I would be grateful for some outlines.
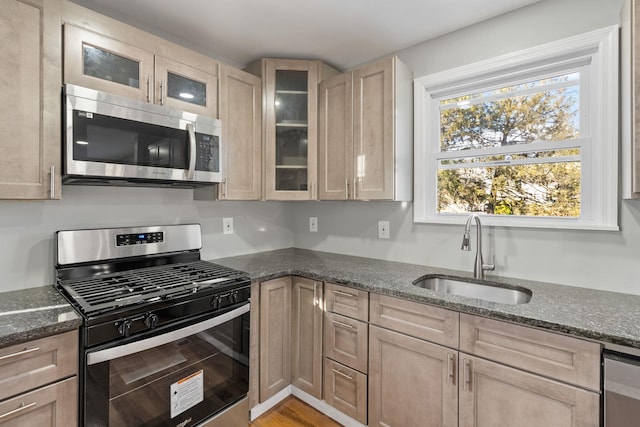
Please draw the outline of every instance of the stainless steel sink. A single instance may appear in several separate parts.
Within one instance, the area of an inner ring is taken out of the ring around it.
[[[525,304],[529,302],[532,296],[531,291],[523,288],[504,287],[488,282],[482,282],[471,279],[455,279],[442,276],[425,276],[412,283],[416,286],[439,292],[505,304]]]

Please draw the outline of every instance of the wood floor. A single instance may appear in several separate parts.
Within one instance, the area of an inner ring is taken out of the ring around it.
[[[295,397],[291,396],[258,418],[248,426],[253,427],[340,427],[341,425],[325,415],[321,413]]]

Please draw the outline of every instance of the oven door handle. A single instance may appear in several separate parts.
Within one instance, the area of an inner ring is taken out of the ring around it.
[[[87,353],[87,365],[92,365],[126,356],[175,341],[190,335],[196,334],[217,326],[241,316],[250,311],[250,303],[245,304],[245,305],[223,314],[193,325],[153,337],[127,344]]]

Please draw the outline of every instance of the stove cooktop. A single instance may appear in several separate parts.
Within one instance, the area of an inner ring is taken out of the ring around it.
[[[89,276],[63,280],[59,280],[58,286],[76,305],[85,316],[90,316],[115,310],[128,306],[143,304],[182,297],[203,292],[245,285],[250,281],[245,273],[209,262],[199,261],[170,264]]]

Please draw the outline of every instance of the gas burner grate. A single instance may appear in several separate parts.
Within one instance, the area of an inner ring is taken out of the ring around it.
[[[245,273],[205,261],[181,263],[150,267],[109,274],[85,277],[60,281],[59,284],[76,303],[85,314],[91,314],[110,310],[129,305],[192,294],[204,289],[215,287],[221,287],[239,281],[249,281]]]

